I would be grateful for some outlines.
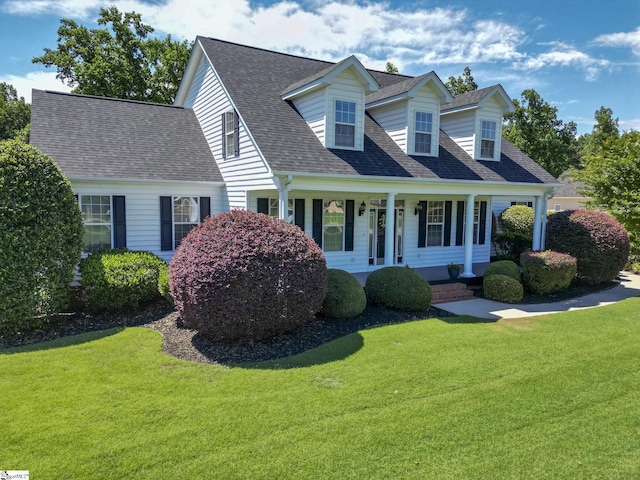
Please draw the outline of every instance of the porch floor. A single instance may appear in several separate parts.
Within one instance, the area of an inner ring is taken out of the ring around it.
[[[438,266],[434,267],[429,267],[415,268],[414,270],[430,283],[446,283],[450,281],[448,274],[447,267],[445,266]],[[463,282],[465,283],[483,275],[486,268],[489,264],[489,262],[483,262],[479,263],[473,263],[472,270],[476,277],[468,278],[462,278],[458,277],[457,282]],[[355,273],[352,274],[360,281],[360,283],[364,286],[368,276],[373,270],[372,271]]]

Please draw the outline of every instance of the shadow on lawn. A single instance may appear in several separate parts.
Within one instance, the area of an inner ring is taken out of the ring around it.
[[[0,348],[0,354],[12,354],[26,352],[33,352],[82,344],[114,335],[124,330],[124,327],[116,327],[105,330],[93,331],[80,334],[57,338],[53,340],[33,344],[7,348]]]

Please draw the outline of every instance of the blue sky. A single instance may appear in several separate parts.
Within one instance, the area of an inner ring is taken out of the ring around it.
[[[480,87],[501,83],[512,98],[518,98],[524,89],[533,88],[548,102],[556,106],[560,120],[577,122],[579,133],[590,132],[594,113],[600,106],[611,107],[623,130],[640,130],[640,3],[636,0],[547,0],[524,2],[500,0],[454,1],[423,0],[367,1],[289,0],[285,1],[209,0],[28,0],[0,0],[0,81],[12,83],[29,102],[31,88],[67,91],[71,89],[55,79],[55,71],[31,63],[31,58],[42,53],[43,47],[56,48],[59,18],[70,18],[93,28],[100,6],[116,5],[122,11],[138,11],[161,37],[169,33],[176,38],[193,40],[197,34],[284,52],[337,61],[354,54],[369,68],[383,69],[389,59],[405,74],[416,75],[434,70],[444,82],[451,75],[458,76],[467,64]]]

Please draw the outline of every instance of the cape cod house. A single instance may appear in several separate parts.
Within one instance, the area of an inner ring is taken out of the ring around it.
[[[500,135],[503,115],[515,107],[500,85],[453,97],[433,71],[416,77],[367,70],[353,55],[336,64],[198,36],[173,106],[42,91],[33,91],[31,143],[53,158],[72,182],[85,218],[87,250],[108,246],[150,250],[169,260],[184,234],[206,216],[239,207],[283,218],[298,225],[323,248],[329,267],[364,273],[383,265],[440,266],[453,261],[464,265],[462,276],[474,276],[473,265],[490,261],[491,211],[499,213],[513,197],[533,197],[536,214],[533,248],[542,248],[542,231],[548,198],[558,181]]]

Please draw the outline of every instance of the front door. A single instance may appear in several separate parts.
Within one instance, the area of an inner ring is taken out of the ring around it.
[[[370,205],[369,214],[369,265],[384,265],[387,215],[386,200],[372,200]],[[394,248],[394,264],[402,263],[402,257],[403,247],[402,243],[403,237],[404,209],[404,201],[396,202],[396,207],[394,210],[394,231],[395,235]]]

